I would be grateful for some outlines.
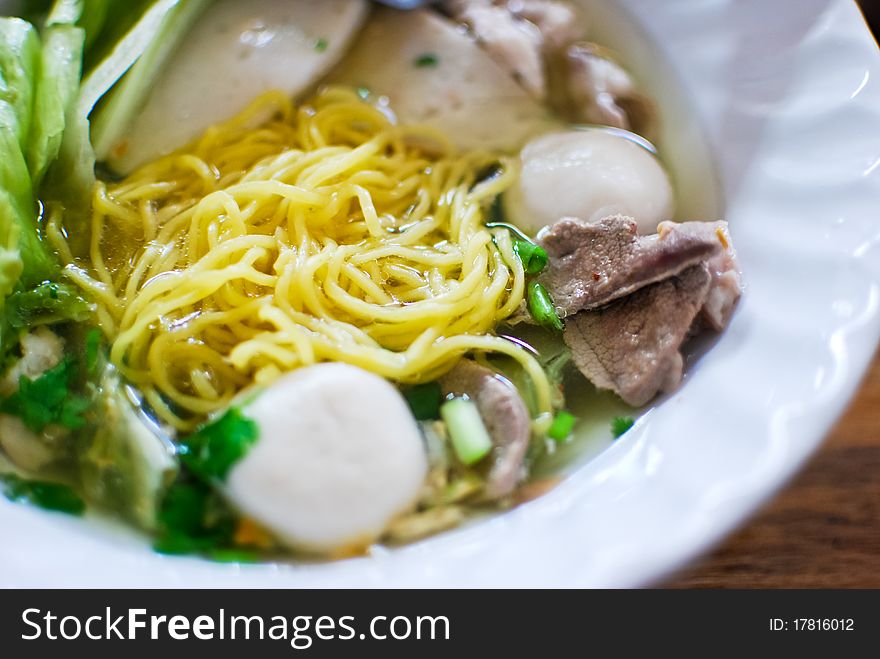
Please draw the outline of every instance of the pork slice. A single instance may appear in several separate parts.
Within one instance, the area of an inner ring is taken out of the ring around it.
[[[678,275],[644,288],[601,309],[580,312],[567,322],[563,336],[565,343],[570,347],[576,366],[597,388],[611,390],[629,404],[638,407],[645,405],[659,393],[671,391],[680,384],[684,362],[680,348],[706,299],[712,279],[707,267],[702,264],[688,268]]]
[[[563,61],[563,95],[568,116],[572,121],[604,125],[634,131],[643,135],[651,132],[651,120],[655,112],[649,100],[639,92],[630,74],[614,61],[605,50],[593,43],[583,42],[569,45],[565,50]]]
[[[699,263],[706,261],[720,254],[723,245],[716,231],[697,226],[708,223],[663,223],[664,231],[648,236],[638,236],[636,222],[630,217],[614,215],[590,224],[575,218],[563,218],[538,239],[549,255],[548,266],[539,279],[549,292],[560,315],[566,316],[588,309],[594,309],[631,293],[647,285],[661,281]]]
[[[492,462],[487,478],[485,493],[491,500],[504,497],[513,491],[525,474],[524,462],[531,434],[531,420],[525,403],[515,387],[493,371],[465,358],[440,380],[444,395],[465,395],[475,402],[493,443]]]
[[[533,23],[519,19],[504,7],[485,2],[461,1],[446,2],[445,7],[455,19],[467,25],[479,44],[492,59],[507,72],[530,94],[540,101],[546,96],[546,87],[545,64],[542,56],[543,40],[540,30]]]
[[[687,233],[696,237],[701,236],[709,240],[717,238],[722,248],[716,255],[706,261],[712,279],[710,289],[700,315],[701,324],[717,331],[724,330],[742,293],[741,273],[736,254],[730,236],[727,222],[718,221],[716,222],[697,222],[678,225],[674,223],[663,222],[658,227],[658,232],[661,237],[670,230]]]
[[[529,21],[537,27],[541,34],[544,44],[544,49],[552,51],[560,49],[577,40],[584,34],[584,28],[581,17],[572,5],[556,0],[502,0],[496,4],[503,4],[514,16]]]

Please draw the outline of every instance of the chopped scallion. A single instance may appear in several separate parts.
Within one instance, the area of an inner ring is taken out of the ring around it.
[[[529,275],[533,275],[538,274],[543,271],[548,262],[548,256],[545,250],[537,244],[521,240],[515,240],[513,245],[515,253],[517,254],[522,262],[525,273]]]
[[[528,288],[527,302],[529,310],[534,320],[541,326],[562,331],[563,324],[556,311],[552,300],[549,294],[543,285],[534,280],[529,283]]]
[[[469,399],[457,398],[443,402],[440,408],[440,416],[446,424],[447,430],[456,456],[462,464],[470,466],[482,460],[491,451],[492,442],[475,403]]]
[[[557,413],[550,427],[547,432],[548,437],[556,441],[563,441],[571,435],[577,420],[575,416],[564,410]]]

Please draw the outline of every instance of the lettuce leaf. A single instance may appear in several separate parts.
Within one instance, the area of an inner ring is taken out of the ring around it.
[[[123,138],[134,116],[143,105],[150,92],[150,88],[183,38],[212,0],[181,0],[167,13],[158,29],[158,33],[124,77],[103,98],[91,117],[91,138],[98,160],[107,159],[113,146]]]
[[[85,321],[91,316],[92,306],[80,296],[79,291],[71,284],[55,282],[45,282],[31,289],[15,291],[7,298],[3,315],[10,331],[18,330],[65,321]]]
[[[96,156],[91,141],[89,117],[98,101],[110,90],[152,44],[156,40],[161,38],[166,15],[180,2],[189,0],[154,0],[143,14],[117,42],[113,40],[117,32],[135,16],[144,3],[114,3],[105,19],[104,31],[99,38],[102,44],[93,49],[109,49],[107,55],[93,68],[86,62],[84,70],[88,72],[80,88],[78,96],[66,118],[67,123],[58,158],[50,168],[47,177],[47,189],[50,196],[65,203],[69,208],[87,208],[90,194],[96,180],[95,173]],[[123,5],[127,8],[118,18],[114,18],[120,10],[116,5]]]
[[[0,18],[0,261],[3,265],[0,277],[0,299],[4,299],[14,288],[18,280],[35,283],[51,277],[56,271],[52,257],[40,246],[36,222],[36,207],[32,182],[26,163],[24,154],[28,147],[34,106],[35,86],[41,53],[39,37],[32,25],[18,18]]]
[[[83,29],[75,26],[82,8],[82,0],[61,0],[50,15],[43,36],[43,42],[33,110],[33,124],[27,152],[27,160],[34,189],[38,187],[49,165],[58,155],[65,126],[65,116],[77,94],[80,80],[85,33]]]
[[[0,118],[4,129],[12,131],[21,149],[26,146],[30,130],[30,125],[33,109],[34,83],[39,64],[40,48],[39,36],[31,24],[17,18],[2,18],[0,22],[0,81]]]
[[[36,29],[29,23],[18,18],[0,18],[0,358],[17,343],[20,332],[32,324],[83,318],[87,304],[73,288],[60,283],[46,284],[60,279],[59,263],[39,235],[39,208],[36,196],[36,185],[59,150],[65,125],[65,116],[78,90],[82,52],[83,32],[71,23],[79,18],[82,0],[58,0],[46,20],[43,44]]]

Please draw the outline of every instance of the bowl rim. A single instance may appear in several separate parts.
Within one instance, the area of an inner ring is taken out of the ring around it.
[[[880,136],[880,56],[856,4],[848,0],[814,0],[774,7],[772,17],[759,0],[667,0],[619,0],[619,5],[646,32],[660,56],[668,60],[692,99],[717,157],[733,239],[740,252],[749,287],[731,326],[718,340],[711,357],[693,364],[683,388],[643,417],[632,431],[543,497],[498,516],[399,549],[377,549],[371,556],[332,563],[251,566],[212,564],[197,559],[160,556],[144,550],[143,538],[116,526],[71,519],[0,501],[0,522],[7,531],[0,547],[0,586],[387,587],[630,587],[654,583],[718,542],[782,487],[814,452],[859,385],[880,337],[880,229],[869,220],[880,194]],[[600,13],[607,2],[586,2]]]

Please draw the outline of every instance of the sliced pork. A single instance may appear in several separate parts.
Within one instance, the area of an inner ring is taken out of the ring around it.
[[[531,429],[530,415],[525,403],[514,386],[493,371],[471,360],[463,359],[439,381],[444,394],[465,395],[475,402],[494,446],[491,466],[488,474],[485,495],[492,499],[501,498],[511,493],[525,475],[524,460],[529,444]]]
[[[605,50],[592,43],[574,43],[566,49],[562,63],[562,74],[561,105],[571,121],[609,126],[629,130],[646,136],[651,132],[651,122],[654,112],[650,102],[639,92],[631,76],[611,58]]]
[[[547,288],[561,316],[568,316],[582,310],[594,309],[635,292],[647,285],[661,281],[679,273],[687,268],[707,261],[719,255],[724,247],[717,233],[700,227],[701,223],[665,223],[662,233],[646,236],[638,236],[636,222],[631,218],[616,214],[591,224],[575,218],[563,218],[538,239],[548,253],[549,263],[539,280]]]
[[[458,1],[445,3],[446,8],[454,18],[468,26],[475,39],[491,58],[535,98],[541,100],[546,96],[547,90],[544,59],[542,55],[543,43],[542,33],[533,23],[518,18],[504,7],[495,5],[491,2]]]
[[[693,232],[699,232],[708,237],[715,236],[722,245],[722,250],[706,262],[711,276],[711,285],[701,312],[701,318],[704,324],[715,331],[721,331],[728,323],[742,292],[740,269],[728,230],[727,222],[712,222],[690,223],[683,225]],[[662,235],[670,226],[662,222],[657,231]]]
[[[705,264],[690,266],[679,274],[643,288],[598,310],[580,312],[566,322],[563,338],[572,351],[573,360],[581,372],[598,388],[613,391],[629,404],[638,407],[647,403],[659,393],[671,391],[681,382],[684,360],[679,350],[705,301],[713,280]]]
[[[501,0],[495,4],[501,4],[516,17],[528,21],[537,27],[542,37],[545,51],[557,51],[581,37],[584,31],[584,27],[580,16],[573,6],[554,0]]]

